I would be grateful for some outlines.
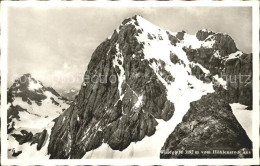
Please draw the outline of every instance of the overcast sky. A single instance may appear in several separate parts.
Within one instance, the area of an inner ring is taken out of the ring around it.
[[[112,31],[117,28],[126,17],[130,17],[136,14],[140,14],[146,19],[162,28],[173,32],[185,30],[188,34],[194,34],[199,30],[205,28],[214,31],[228,33],[235,41],[239,49],[244,52],[248,53],[252,53],[252,23],[251,8],[247,7],[185,7],[158,7],[128,8],[124,7],[116,8],[90,8],[86,7],[76,8],[30,8],[9,8],[8,23],[8,84],[12,83],[14,79],[26,73],[31,73],[35,78],[40,80],[47,86],[52,86],[57,89],[60,88],[79,88],[82,81],[74,81],[82,79],[83,75],[87,68],[87,66],[93,52],[98,45],[114,32]],[[61,78],[65,79],[70,78],[71,81],[61,81]]]

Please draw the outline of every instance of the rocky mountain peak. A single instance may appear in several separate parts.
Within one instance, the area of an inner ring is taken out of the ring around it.
[[[29,73],[25,74],[21,77],[29,77],[27,78],[31,77],[31,74]]]
[[[138,19],[145,19],[140,15],[135,15],[131,17],[128,17],[122,21],[121,25],[125,25],[131,22],[136,22],[136,25],[138,23]]]
[[[65,98],[59,95],[53,88],[44,86],[41,81],[34,79],[31,74],[25,74],[20,77],[14,81],[14,82],[8,90],[7,95],[8,99],[7,122],[9,146],[8,147],[8,154],[10,158],[17,157],[21,157],[29,155],[41,155],[44,153],[39,152],[45,144],[46,140],[47,140],[50,133],[50,129],[52,126],[52,121],[62,113],[69,106],[70,102]],[[30,146],[27,144],[30,143]]]
[[[53,127],[48,148],[48,152],[51,158],[82,158],[87,152],[101,147],[107,145],[108,149],[123,151],[135,146],[132,144],[139,143],[144,146],[149,144],[144,138],[154,139],[157,138],[156,133],[165,133],[159,138],[164,140],[153,146],[155,152],[160,151],[166,138],[173,131],[166,128],[165,123],[174,129],[177,124],[181,122],[184,115],[189,109],[191,102],[198,100],[204,95],[211,93],[228,94],[226,100],[230,102],[235,102],[242,101],[244,95],[251,96],[244,91],[250,91],[250,84],[242,85],[241,82],[235,85],[229,84],[227,79],[221,77],[221,73],[238,74],[242,71],[250,74],[250,62],[242,60],[242,56],[235,58],[238,60],[233,63],[226,63],[230,54],[238,51],[232,38],[227,35],[212,32],[205,30],[201,30],[195,35],[189,35],[185,31],[179,32],[172,32],[164,30],[139,16],[125,19],[115,32],[98,46],[94,52],[88,65],[81,88],[77,97],[76,101],[57,118]],[[244,104],[249,105],[251,104],[248,99]],[[94,77],[97,81],[89,79]],[[235,71],[230,69],[235,67]],[[235,95],[236,99],[232,99]],[[251,55],[244,55],[248,57]]]
[[[21,91],[29,90],[33,91],[36,90],[36,91],[41,89],[42,87],[43,89],[43,84],[39,81],[32,77],[31,74],[25,74],[23,75],[14,81],[13,85],[9,88],[15,90],[17,90],[19,89]]]
[[[21,97],[23,101],[27,102],[29,104],[33,103],[31,102],[33,101],[37,103],[39,105],[41,105],[42,100],[44,100],[50,96],[52,95],[61,99],[62,100],[67,101],[67,99],[63,97],[51,87],[48,87],[44,86],[42,82],[38,80],[37,80],[30,74],[25,74],[15,80],[8,90],[8,102],[13,102],[14,98],[17,97]]]
[[[216,34],[215,33],[207,29],[201,29],[203,30],[199,30],[196,34],[196,38],[197,36],[198,40],[202,41],[206,39],[208,36],[212,35]]]
[[[213,42],[212,48],[219,51],[219,54],[223,57],[227,56],[232,53],[234,53],[238,50],[236,46],[235,42],[232,38],[232,37],[227,34],[223,33],[218,33],[205,29],[201,29],[203,30],[199,30],[196,34],[196,38],[197,37],[199,41],[205,41],[205,42],[209,41]]]

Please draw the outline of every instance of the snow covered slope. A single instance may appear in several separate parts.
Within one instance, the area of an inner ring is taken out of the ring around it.
[[[55,122],[51,122],[62,113],[65,109],[69,107],[68,100],[59,95],[54,89],[49,87],[45,87],[41,82],[35,79],[29,74],[26,74],[21,77],[17,79],[14,83],[8,90],[8,149],[8,153],[9,157],[28,158],[33,156],[41,158],[46,156],[47,152],[47,147],[41,148],[46,144],[46,140],[50,134],[51,130],[50,130],[54,123]],[[36,145],[37,143],[40,149],[36,150]],[[34,145],[30,145],[33,141]],[[45,129],[47,132],[46,134]]]
[[[252,119],[253,117],[252,110],[246,110],[247,106],[237,103],[234,103],[230,104],[230,105],[232,109],[232,111],[236,118],[239,122],[246,132],[249,138],[252,140]]]

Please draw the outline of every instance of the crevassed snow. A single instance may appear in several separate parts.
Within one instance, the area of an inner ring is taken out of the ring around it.
[[[252,110],[246,110],[247,106],[243,105],[239,103],[232,103],[234,104],[230,104],[230,105],[232,109],[232,111],[238,121],[246,132],[249,138],[252,140],[252,119],[253,113],[252,115]]]

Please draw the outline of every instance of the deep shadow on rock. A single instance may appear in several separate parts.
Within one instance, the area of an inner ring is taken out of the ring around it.
[[[192,102],[190,105],[190,109],[184,117],[182,122],[176,126],[174,130],[167,139],[164,145],[161,150],[160,158],[168,159],[169,158],[248,158],[252,157],[252,143],[245,131],[239,123],[233,114],[228,102],[220,95],[216,93],[205,95],[199,100]],[[214,154],[213,150],[216,150],[215,153],[222,150],[227,151],[232,151],[241,152],[241,154]],[[185,154],[188,149],[201,152],[197,154]],[[169,153],[176,151],[181,151],[184,150],[184,154],[180,154],[176,155]],[[211,151],[211,154],[203,154],[202,151]],[[242,152],[245,151],[251,152],[251,154],[244,154]]]

